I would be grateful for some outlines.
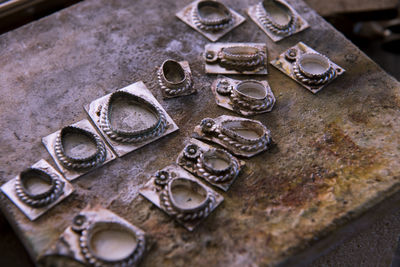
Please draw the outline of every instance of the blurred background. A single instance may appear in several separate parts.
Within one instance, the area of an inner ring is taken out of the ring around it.
[[[400,81],[400,13],[399,0],[305,0],[308,4],[356,45],[385,70]],[[385,215],[377,214],[373,224],[319,258],[308,266],[400,266],[400,248],[398,244],[398,239],[400,231],[400,209],[393,209],[397,211]],[[0,35],[74,4],[83,0],[0,0]],[[21,243],[0,211],[0,266],[34,266]]]

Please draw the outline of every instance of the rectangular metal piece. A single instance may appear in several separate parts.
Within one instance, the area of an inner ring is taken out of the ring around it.
[[[302,42],[299,43],[283,52],[279,57],[272,61],[270,63],[279,70],[297,82],[310,91],[315,94],[321,90],[330,83],[345,72],[345,69],[344,69],[333,62],[329,59],[328,59],[334,69],[336,69],[337,76],[333,79],[327,83],[316,87],[312,87],[308,85],[303,83],[297,79],[294,74],[293,68],[296,60],[290,61],[285,56],[288,50],[296,49],[297,53],[296,59],[302,54],[307,53],[312,53],[321,54],[308,46]]]
[[[221,66],[217,63],[213,64],[205,62],[205,69],[206,73],[213,74],[243,74],[250,75],[254,74],[263,75],[268,74],[267,68],[268,62],[267,57],[268,59],[267,48],[265,43],[210,43],[205,46],[204,58],[208,52],[214,53],[216,56],[220,52],[222,48],[230,47],[235,46],[247,46],[254,47],[264,52],[266,56],[265,59],[265,63],[264,68],[257,71],[245,71],[241,72],[234,70],[229,70]]]
[[[247,9],[247,12],[250,17],[265,33],[270,38],[275,42],[277,42],[283,39],[291,36],[308,28],[309,28],[309,25],[307,21],[299,15],[297,11],[292,7],[284,0],[278,0],[287,6],[289,8],[290,8],[293,13],[296,20],[296,26],[295,30],[288,35],[283,35],[277,34],[265,27],[259,20],[257,14],[257,8],[260,8],[261,2],[255,5],[251,6]]]
[[[47,206],[36,208],[30,206],[21,201],[17,195],[15,189],[15,183],[18,176],[17,176],[3,185],[2,184],[1,189],[6,196],[30,219],[28,220],[34,221],[68,196],[74,191],[73,186],[58,172],[57,172],[46,160],[42,159],[37,162],[30,167],[40,169],[50,174],[54,174],[59,179],[64,182],[63,194],[59,196],[57,200]]]
[[[248,116],[259,114],[271,111],[273,107],[275,102],[275,98],[269,85],[267,81],[258,81],[261,83],[267,88],[268,94],[272,96],[273,102],[269,109],[260,111],[249,111],[235,107],[232,102],[229,94],[226,95],[218,93],[217,88],[221,82],[226,86],[233,87],[243,81],[241,80],[232,79],[222,75],[220,75],[212,82],[211,89],[214,95],[217,105],[219,106],[235,112],[241,115]]]
[[[100,114],[102,106],[106,105],[111,93],[104,96],[93,101],[88,105],[84,106],[85,110],[88,114],[90,118],[96,126],[103,136],[111,146],[115,153],[120,157],[128,153],[138,149],[169,134],[178,130],[179,128],[152,94],[147,88],[143,82],[140,81],[118,90],[123,91],[136,95],[145,99],[162,110],[165,115],[167,122],[166,130],[163,133],[156,137],[139,143],[124,143],[115,141],[108,137],[108,135],[104,132],[99,124],[100,120]]]
[[[189,231],[193,231],[206,217],[201,218],[187,221],[185,221],[174,216],[163,207],[161,203],[160,196],[163,189],[155,184],[155,175],[153,175],[147,183],[140,190],[140,194],[169,215],[173,217],[179,223],[183,226]],[[172,178],[177,177],[187,179],[201,184],[208,192],[212,192],[215,197],[215,204],[208,213],[210,213],[219,206],[220,203],[224,200],[223,196],[218,193],[200,181],[187,171],[177,165],[173,164],[175,165],[170,165],[162,169],[161,171],[165,171],[171,174]]]
[[[68,226],[64,231],[52,245],[39,256],[39,261],[43,263],[51,261],[55,266],[65,265],[65,260],[62,256],[66,256],[72,258],[77,261],[80,262],[86,266],[88,263],[83,254],[80,245],[80,241],[81,233],[73,230],[72,226]],[[141,235],[145,235],[144,231],[123,218],[112,212],[99,206],[92,207],[88,205],[86,208],[79,212],[79,216],[83,216],[86,224],[92,225],[96,223],[116,223],[129,226],[133,230]],[[73,218],[71,218],[71,222],[73,223]]]
[[[211,41],[215,42],[216,41],[229,32],[243,23],[246,19],[238,13],[232,9],[227,7],[230,11],[234,20],[233,24],[226,28],[218,32],[209,32],[199,28],[196,26],[192,19],[193,9],[196,8],[197,3],[201,0],[197,0],[188,5],[178,12],[177,11],[176,16],[192,28],[200,33]]]
[[[184,151],[182,150],[178,156],[176,163],[191,173],[211,184],[214,186],[219,188],[225,191],[229,191],[228,190],[238,177],[236,177],[233,179],[227,182],[218,183],[216,182],[212,182],[203,178],[198,171],[198,168],[192,168],[194,167],[187,164],[185,164]],[[198,146],[201,150],[203,152],[207,151],[214,148],[214,147],[207,144],[196,139],[192,138],[191,138],[188,143],[189,144],[194,144]],[[238,160],[240,166],[238,167],[240,168],[239,175],[243,179],[245,178],[244,174],[243,169],[245,166],[245,162],[242,160]]]
[[[63,166],[57,157],[54,148],[57,137],[61,131],[61,129],[47,136],[42,138],[42,142],[53,159],[56,164],[58,168],[63,174],[66,179],[70,181],[74,180],[91,171],[101,166],[102,166],[116,158],[116,156],[108,144],[87,119],[85,119],[70,125],[72,126],[86,130],[99,136],[104,142],[107,154],[105,161],[100,165],[95,167],[88,170],[79,170],[69,169]]]

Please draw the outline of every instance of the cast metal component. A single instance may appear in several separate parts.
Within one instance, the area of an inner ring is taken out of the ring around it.
[[[234,18],[229,9],[225,5],[220,2],[208,0],[203,0],[198,2],[195,8],[193,8],[192,15],[192,21],[199,29],[207,31],[216,32],[221,31],[221,30],[230,26],[234,23]],[[209,13],[214,10],[218,15],[217,17],[213,16],[211,17]]]
[[[259,43],[217,43],[206,45],[205,50],[204,57],[206,64],[206,73],[246,74],[267,74],[267,56],[266,45]]]
[[[75,169],[84,169],[93,168],[97,166],[102,164],[106,159],[107,153],[104,143],[99,136],[93,133],[77,127],[71,126],[67,126],[62,128],[56,140],[54,148],[56,155],[58,159],[66,168]],[[65,150],[63,142],[64,137],[69,134],[84,135],[90,139],[96,146],[96,152],[91,155],[86,157],[72,156],[68,155]]]
[[[41,169],[37,168],[28,168],[20,173],[20,174],[17,178],[15,185],[15,190],[17,195],[21,201],[28,205],[36,208],[46,206],[54,202],[62,195],[64,186],[64,182],[59,179],[54,173],[48,173]],[[31,192],[27,186],[26,186],[30,179],[35,179],[34,178],[39,179],[51,185],[46,191],[39,193],[35,193]]]
[[[309,27],[308,23],[304,19],[284,0],[264,0],[255,5],[248,8],[247,12],[252,20],[275,42],[299,32],[304,30]]]
[[[259,114],[271,111],[276,101],[272,91],[267,81],[245,80],[244,81],[231,79],[220,75],[212,84],[211,88],[215,97],[217,104],[220,106],[236,112],[242,115],[247,116]]]
[[[337,65],[325,56],[319,53],[301,42],[298,43],[298,44],[284,52],[276,59],[270,62],[272,65],[287,75],[310,91],[315,94],[321,90],[327,85],[345,72],[343,68]]]
[[[269,130],[259,121],[224,115],[215,119],[207,118],[201,121],[200,125],[196,126],[195,128],[193,137],[210,141],[212,141],[222,146],[236,155],[250,157],[267,150],[272,141]]]
[[[46,161],[42,159],[23,171],[17,176],[3,185],[1,189],[6,196],[32,221],[35,220],[56,205],[73,192],[73,186],[66,180]]]
[[[179,129],[172,119],[166,112],[147,88],[144,83],[140,81],[95,100],[84,108],[93,122],[118,156],[122,156]]]
[[[204,0],[196,0],[178,12],[176,16],[184,22],[210,40],[214,42],[238,26],[245,21],[245,18],[238,13],[218,1]]]
[[[193,174],[205,180],[211,184],[224,190],[226,192],[238,176],[244,164],[235,157],[225,150],[221,149],[216,149],[206,144],[195,139],[191,139],[189,144],[187,144],[176,160],[178,164]]]
[[[85,119],[65,127],[43,138],[42,137],[42,142],[60,170],[66,179],[70,181],[76,179],[85,174],[117,158],[107,144],[97,132],[93,125],[87,120]]]
[[[39,257],[42,263],[50,262],[54,256],[62,257],[66,256],[79,263],[92,266],[106,266],[110,267],[125,266],[137,266],[144,255],[146,246],[146,239],[144,231],[108,210],[98,207],[93,208],[89,206],[73,218],[72,224],[63,233],[53,245]],[[123,251],[117,251],[112,247],[107,247],[107,238],[110,238],[115,232],[120,236],[127,236],[129,241],[135,242]],[[98,242],[105,248],[98,250]],[[110,235],[104,235],[107,231]]]
[[[203,220],[223,201],[223,197],[219,194],[199,181],[189,173],[176,165],[170,165],[156,173],[140,191],[140,194],[164,211],[178,222],[184,226],[187,230],[191,231]]]
[[[169,98],[187,95],[197,92],[193,87],[193,81],[189,65],[187,61],[178,62],[174,60],[170,59],[163,62],[157,73],[158,79],[159,84],[164,98]]]

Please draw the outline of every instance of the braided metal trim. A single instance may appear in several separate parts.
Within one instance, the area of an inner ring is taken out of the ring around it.
[[[106,160],[107,152],[104,143],[99,136],[83,129],[71,126],[63,128],[57,137],[55,143],[54,150],[57,158],[61,163],[64,167],[74,169],[81,169],[92,168],[101,164]],[[63,135],[66,131],[73,131],[79,134],[85,135],[91,139],[96,145],[96,153],[92,156],[85,158],[79,158],[69,157],[65,152],[63,145]]]
[[[234,91],[236,90],[232,90],[230,95],[230,99],[233,105],[241,109],[258,112],[267,110],[268,109],[274,104],[274,100],[272,96],[269,94],[263,99],[253,99],[250,101],[246,99],[244,99]]]
[[[192,12],[192,20],[195,26],[199,29],[206,31],[217,32],[230,27],[233,25],[235,20],[231,13],[229,9],[225,7],[222,3],[218,2],[217,3],[223,6],[225,11],[229,12],[226,17],[219,19],[213,20],[209,20],[201,18],[199,14],[197,6],[202,2],[200,2],[195,6],[193,7]]]
[[[331,67],[323,77],[314,79],[307,77],[301,73],[300,69],[297,63],[297,61],[293,66],[293,72],[297,80],[307,85],[314,86],[318,86],[323,85],[336,78],[337,74],[336,70],[332,67]]]
[[[165,131],[167,124],[166,116],[162,110],[157,106],[151,103],[143,98],[133,94],[127,92],[121,91],[117,91],[111,95],[107,104],[103,106],[101,113],[100,120],[100,126],[106,135],[112,139],[119,142],[129,143],[133,143],[142,142],[149,139],[154,138],[160,135]],[[112,128],[109,121],[109,114],[112,97],[117,93],[122,94],[122,93],[130,97],[135,98],[136,101],[140,102],[149,107],[157,114],[158,120],[153,126],[148,128],[144,130],[128,133],[122,133]]]
[[[145,236],[141,232],[137,231],[133,228],[121,223],[113,221],[99,221],[101,222],[96,222],[89,225],[84,229],[82,230],[81,235],[79,239],[79,244],[83,255],[89,264],[93,266],[105,266],[109,267],[130,266],[137,266],[144,253],[145,249]],[[134,234],[137,242],[135,250],[127,257],[124,259],[116,261],[110,261],[101,259],[96,256],[91,252],[90,245],[90,236],[91,232],[94,228],[100,224],[115,224],[128,231]]]
[[[198,211],[192,212],[181,212],[174,207],[171,202],[169,194],[167,188],[165,188],[161,191],[160,196],[160,203],[162,207],[166,210],[168,214],[175,217],[180,220],[185,221],[190,221],[203,218],[208,216],[211,212],[214,207],[216,201],[216,197],[214,193],[209,191],[207,193],[207,200],[204,206],[204,208]]]
[[[272,20],[270,16],[264,8],[262,2],[258,3],[256,9],[256,16],[259,22],[267,29],[277,35],[283,35],[285,36],[293,34],[296,30],[297,26],[297,20],[296,16],[292,10],[283,3],[279,1],[276,1],[285,6],[286,6],[289,12],[290,20],[288,24],[286,25],[282,25],[277,23]]]
[[[157,73],[158,81],[162,91],[167,95],[171,96],[175,96],[183,94],[190,92],[193,83],[192,80],[191,75],[189,75],[184,69],[185,76],[185,80],[182,85],[181,87],[175,88],[168,87],[164,80],[162,76],[162,66],[158,71]]]
[[[221,49],[220,56],[220,62],[219,64],[223,67],[229,70],[232,69],[240,72],[245,71],[250,71],[255,70],[259,68],[262,68],[265,64],[265,55],[262,51],[258,51],[257,53],[250,55],[237,55],[229,54],[225,51]],[[232,59],[236,57],[238,59]]]
[[[36,196],[36,197],[28,193],[22,184],[21,177],[24,173],[23,171],[17,178],[15,185],[15,190],[18,197],[21,201],[30,206],[37,208],[47,206],[54,202],[63,194],[64,182],[59,179],[55,174],[48,173],[40,169],[30,168],[24,172],[33,171],[37,171],[41,172],[46,175],[50,178],[53,185],[49,191],[44,193],[41,197]]]
[[[223,173],[219,175],[216,174],[211,171],[207,170],[207,168],[204,164],[203,158],[202,157],[198,157],[197,159],[197,163],[195,165],[195,171],[196,171],[198,175],[207,180],[214,183],[221,183],[228,182],[236,178],[239,173],[239,164],[237,160],[229,153],[223,150],[220,151],[223,151],[229,157],[230,161],[229,165],[228,170]]]
[[[251,145],[244,144],[218,131],[218,133],[217,137],[223,142],[241,151],[249,152],[256,151],[260,151],[266,149],[271,142],[271,139],[269,135],[267,135],[259,140],[258,142]]]

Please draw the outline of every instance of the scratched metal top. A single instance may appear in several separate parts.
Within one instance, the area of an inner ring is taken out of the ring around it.
[[[252,174],[244,179],[238,178],[227,193],[221,193],[226,200],[191,234],[138,194],[139,189],[155,171],[174,162],[196,124],[203,118],[234,114],[216,105],[210,87],[215,76],[206,76],[201,54],[208,40],[177,19],[174,14],[191,0],[173,1],[144,0],[132,1],[87,0],[74,6],[16,30],[0,36],[0,122],[2,129],[0,136],[0,178],[3,183],[13,178],[19,172],[41,158],[52,160],[39,140],[63,126],[86,118],[82,106],[101,96],[140,80],[144,82],[178,125],[180,131],[165,137],[88,174],[73,182],[76,192],[35,222],[31,222],[2,194],[0,204],[34,258],[68,227],[73,216],[88,204],[101,204],[146,231],[149,236],[149,251],[143,262],[143,266],[183,266],[190,262],[194,265],[265,265],[282,261],[305,247],[312,241],[339,227],[376,203],[398,190],[400,170],[400,136],[399,83],[389,76],[301,1],[289,0],[311,25],[310,29],[275,44],[250,20],[223,37],[221,42],[266,42],[270,61],[284,50],[302,41],[346,69],[346,73],[320,92],[314,95],[276,69],[269,66],[268,81],[278,101],[272,112],[253,117],[265,123],[272,133],[276,145],[272,150],[245,161]],[[157,67],[167,58],[189,61],[199,91],[195,95],[163,101],[156,77]],[[242,14],[253,1],[230,0],[224,2]]]

